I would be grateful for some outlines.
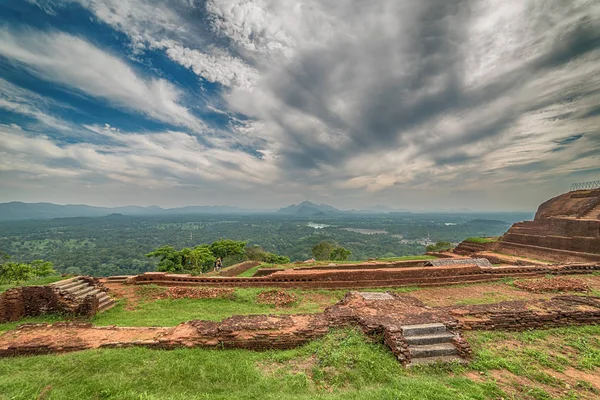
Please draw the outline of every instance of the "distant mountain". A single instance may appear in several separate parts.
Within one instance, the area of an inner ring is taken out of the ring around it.
[[[182,215],[205,214],[244,214],[256,212],[256,211],[227,206],[191,206],[166,209],[156,206],[143,207],[139,206],[114,207],[114,208],[83,205],[60,205],[49,203],[34,203],[10,202],[8,203],[0,203],[0,220],[16,220],[45,219],[69,217],[90,217],[107,216],[113,214],[119,214],[132,216],[153,215]]]
[[[309,201],[305,201],[297,205],[294,204],[287,207],[281,208],[278,213],[287,215],[304,216],[315,216],[324,215],[341,214],[345,212],[328,205],[324,204],[316,204]]]

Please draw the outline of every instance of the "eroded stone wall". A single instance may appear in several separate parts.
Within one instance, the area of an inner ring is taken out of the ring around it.
[[[244,261],[244,262],[231,266],[221,271],[218,275],[230,277],[237,276],[242,273],[248,270],[261,264],[261,262],[257,261]]]
[[[396,287],[417,285],[422,286],[430,286],[454,284],[470,282],[482,282],[498,280],[507,277],[527,277],[542,276],[546,274],[565,274],[588,273],[593,270],[600,270],[600,263],[563,266],[531,266],[482,268],[475,265],[432,267],[390,268],[359,270],[360,269],[344,270],[338,268],[314,271],[308,270],[289,270],[281,271],[262,277],[238,278],[218,278],[177,274],[159,273],[155,272],[142,274],[128,279],[128,283],[135,284],[153,284],[165,286],[205,286],[228,287],[271,287],[316,289],[320,288],[337,289],[348,289],[378,287]]]
[[[25,286],[8,290],[0,295],[0,322],[6,322],[17,321],[25,317],[34,316],[48,313],[69,314],[87,317],[95,315],[98,310],[98,299],[93,295],[79,299],[71,297],[60,292],[60,290],[52,286]]]

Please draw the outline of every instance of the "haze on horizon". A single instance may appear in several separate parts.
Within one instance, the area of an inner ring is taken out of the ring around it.
[[[398,209],[458,209],[510,211],[533,211],[542,202],[569,189],[570,183],[600,179],[600,2],[591,0],[471,0],[294,1],[258,0],[8,0],[0,3],[0,202],[16,201],[105,206],[131,205],[173,207],[191,205],[219,205],[271,209],[307,200],[350,210],[382,205]]]

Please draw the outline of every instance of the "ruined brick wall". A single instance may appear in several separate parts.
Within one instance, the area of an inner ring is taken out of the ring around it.
[[[99,303],[95,295],[91,295],[81,299],[76,299],[62,293],[57,288],[50,286],[25,286],[8,290],[4,293],[0,294],[0,323],[4,322],[17,321],[25,317],[39,315],[49,313],[66,314],[70,314],[87,317],[91,317],[97,313]]]
[[[459,332],[455,332],[453,337],[452,342],[457,349],[459,356],[465,359],[472,359],[472,349],[470,345],[462,336]]]
[[[535,220],[560,216],[580,217],[600,203],[600,190],[582,190],[580,191],[568,192],[553,198],[540,205],[535,216]]]
[[[558,249],[577,252],[600,254],[600,238],[583,237],[545,236],[539,236],[511,233],[505,234],[502,240],[503,242],[516,243],[553,249]]]
[[[497,251],[503,253],[522,257],[566,263],[573,262],[595,262],[600,261],[600,254],[576,252],[566,250],[549,248],[508,242],[500,242]]]
[[[525,277],[542,276],[546,274],[581,273],[588,273],[593,270],[600,270],[600,264],[550,267],[544,266],[501,267],[483,268],[474,265],[394,269],[366,270],[295,271],[288,270],[261,277],[239,278],[218,278],[153,272],[140,275],[130,278],[127,282],[131,284],[154,284],[164,286],[205,286],[228,287],[270,287],[315,289],[319,288],[328,289],[345,289],[379,287],[396,287],[417,285],[422,286],[430,286],[454,284],[472,282],[484,282],[498,280],[504,277]]]
[[[25,315],[25,306],[22,300],[22,292],[19,287],[15,289],[11,289],[1,294],[0,295],[0,323],[3,322],[15,321],[21,318]]]
[[[396,331],[393,332],[389,330],[384,330],[384,344],[388,346],[393,354],[395,355],[399,362],[405,365],[409,363],[411,358],[411,355],[409,350],[409,346],[404,337],[401,331]]]
[[[494,251],[496,246],[497,246],[495,242],[485,243],[476,243],[465,241],[463,241],[452,251],[456,254],[462,255],[469,256],[475,253],[486,251]]]
[[[233,265],[222,270],[219,275],[224,276],[230,277],[237,276],[246,271],[261,264],[261,262],[257,261],[244,261],[244,262]]]
[[[454,307],[450,312],[454,314],[459,321],[459,327],[463,329],[484,330],[521,330],[567,326],[572,325],[584,325],[600,323],[600,298],[573,296],[558,296],[549,300],[528,304],[517,301],[486,305]]]
[[[56,293],[49,286],[29,286],[11,289],[0,295],[0,322],[16,321],[27,316],[34,316],[46,313],[58,313],[64,311],[64,306],[60,301]]]

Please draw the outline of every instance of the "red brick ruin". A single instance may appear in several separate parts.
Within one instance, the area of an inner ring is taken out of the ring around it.
[[[28,324],[0,337],[0,356],[9,356],[70,351],[94,348],[142,346],[161,349],[184,347],[241,348],[257,350],[291,348],[322,336],[333,328],[358,327],[368,335],[383,341],[403,364],[410,365],[434,359],[467,361],[472,350],[459,333],[463,330],[518,330],[600,322],[600,297],[558,296],[549,300],[513,301],[483,305],[440,307],[428,307],[415,298],[391,293],[373,293],[352,291],[340,302],[317,314],[232,316],[220,322],[195,320],[168,328],[134,328],[96,327],[85,323]],[[589,274],[600,269],[600,189],[570,192],[549,200],[540,206],[533,221],[516,223],[496,242],[480,244],[463,241],[452,253],[442,254],[448,258],[435,261],[367,262],[358,265],[300,266],[288,269],[278,268],[261,268],[253,277],[244,278],[233,275],[253,267],[256,263],[245,263],[220,276],[197,276],[152,272],[130,277],[109,277],[106,281],[137,285],[152,284],[171,287],[218,287],[227,290],[238,287],[298,288],[307,289],[349,289],[390,288],[408,286],[434,286],[495,281],[507,278],[543,277],[549,275]],[[0,323],[46,312],[64,312],[88,316],[113,304],[105,299],[98,300],[100,284],[92,278],[86,278],[95,288],[81,289],[81,283],[59,283],[52,287],[25,287],[11,290],[0,296]],[[76,294],[77,298],[63,292],[65,288]]]
[[[390,293],[371,293],[349,292],[342,301],[317,314],[232,316],[220,322],[196,320],[183,323],[175,327],[95,327],[88,323],[25,324],[9,335],[0,336],[0,357],[65,352],[97,348],[116,348],[140,346],[158,349],[170,349],[190,347],[219,348],[239,348],[257,350],[293,348],[325,335],[333,328],[358,327],[366,334],[385,343],[403,364],[410,364],[414,356],[408,331],[416,327],[439,325],[446,331],[455,354],[467,360],[471,353],[470,347],[459,332],[466,329],[491,330],[497,329],[514,330],[582,324],[600,323],[600,297],[558,296],[548,300],[522,301],[509,301],[496,304],[455,306],[449,307],[428,307],[416,298]]]
[[[44,286],[27,286],[14,288],[0,294],[0,323],[4,322],[17,321],[25,317],[49,313],[86,317],[92,317],[100,310],[108,308],[106,304],[111,305],[115,303],[106,296],[107,289],[101,284],[97,278],[82,276],[62,281],[61,285],[55,284]],[[71,286],[78,291],[70,290]]]
[[[482,244],[463,242],[454,251],[459,254],[470,255],[483,251],[492,251],[519,256],[553,261],[562,263],[571,262],[600,262],[600,189],[594,190],[579,190],[566,193],[549,200],[540,205],[533,221],[527,221],[516,223],[496,242]]]

